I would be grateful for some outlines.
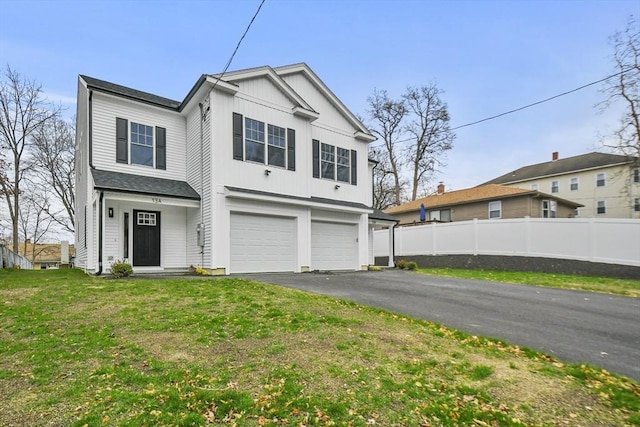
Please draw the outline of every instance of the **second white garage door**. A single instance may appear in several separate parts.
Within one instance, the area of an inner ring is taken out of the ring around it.
[[[231,260],[230,273],[295,271],[296,261],[296,243],[295,222],[294,218],[231,213],[231,246],[230,250]]]
[[[357,225],[313,221],[311,224],[311,270],[340,270],[345,269],[354,270],[358,269],[357,261],[358,257],[358,240]]]

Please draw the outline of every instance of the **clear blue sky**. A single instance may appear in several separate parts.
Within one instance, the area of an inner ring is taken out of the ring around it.
[[[277,66],[305,61],[355,114],[366,114],[366,100],[375,88],[388,90],[393,97],[399,96],[408,85],[419,86],[433,81],[446,92],[443,97],[449,106],[453,126],[465,124],[546,98],[613,74],[608,36],[624,28],[631,13],[640,19],[640,0],[634,0],[462,1],[267,0],[234,59],[230,70],[266,65]],[[221,72],[261,0],[111,1],[58,1],[0,0],[0,65],[8,64],[26,77],[39,81],[49,99],[66,105],[70,117],[75,110],[77,74],[84,74],[181,101],[201,74]],[[615,129],[619,115],[614,111],[600,115],[593,105],[603,98],[597,85],[536,107],[457,131],[457,138],[448,156],[448,165],[438,177],[450,190],[473,186],[524,165],[550,160],[552,150],[566,157],[600,149],[600,135]]]

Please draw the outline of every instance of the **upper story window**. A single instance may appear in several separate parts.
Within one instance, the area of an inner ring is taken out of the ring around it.
[[[558,193],[559,189],[559,183],[557,180],[553,180],[551,184],[551,192],[554,193]]]
[[[313,177],[318,178],[322,178],[357,185],[357,151],[348,149],[321,142],[317,140],[313,140]]]
[[[635,197],[633,207],[634,205],[634,211],[636,212],[640,212],[640,198],[636,198]]]
[[[153,166],[153,127],[132,122],[130,125],[131,130],[130,134],[131,148],[130,147],[131,155],[131,163],[149,166]]]
[[[244,160],[288,169],[295,170],[295,130],[287,129],[267,123],[265,133],[265,123],[251,118],[245,117],[237,113],[233,113],[233,158],[237,160]]]
[[[575,178],[571,178],[570,189],[572,191],[577,191],[579,188],[579,182],[577,177]]]
[[[501,218],[501,201],[492,201],[494,202],[489,202],[488,208],[489,212],[489,218],[492,219],[497,218]]]
[[[542,203],[542,210],[543,208],[542,217],[545,218],[556,218],[557,216],[557,202],[554,200],[543,200]]]
[[[596,211],[597,209],[597,214],[606,214],[606,201],[597,201],[597,206]]]
[[[598,173],[596,176],[596,186],[599,187],[604,187],[605,185],[606,176],[605,173]]]
[[[632,170],[633,182],[635,183],[640,183],[640,168],[636,168]]]
[[[332,145],[322,143],[321,148],[321,177],[328,179],[335,179],[335,147]]]
[[[126,119],[120,118],[116,118],[116,162],[121,163],[134,164],[153,167],[160,169],[166,169],[166,129],[161,127],[154,127],[144,124],[134,122],[130,122]]]
[[[538,189],[538,184],[531,184],[531,190],[537,191]]]

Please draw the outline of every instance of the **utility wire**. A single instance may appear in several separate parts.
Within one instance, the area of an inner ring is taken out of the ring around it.
[[[252,25],[266,0],[262,0],[255,13],[246,28],[243,34],[239,40],[234,50],[226,64],[221,74],[218,75],[212,87],[209,91],[210,94],[227,71],[233,60],[240,46]]]
[[[479,120],[454,127],[450,129],[451,131],[474,125],[491,120],[510,114],[535,106],[572,93],[605,81],[629,71],[636,67],[631,67],[593,82],[586,84],[574,89],[561,93],[539,101],[514,109],[492,116]],[[402,143],[411,141],[415,138],[408,138],[406,139],[397,141],[394,143]],[[375,146],[371,148],[378,147]]]

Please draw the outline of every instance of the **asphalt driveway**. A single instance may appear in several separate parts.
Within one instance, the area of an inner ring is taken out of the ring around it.
[[[295,274],[290,273],[246,274],[241,277],[344,299],[440,323],[472,334],[500,338],[515,344],[539,350],[568,362],[589,363],[640,381],[640,299],[587,292],[428,276],[400,270],[385,270],[380,272],[313,273]]]

